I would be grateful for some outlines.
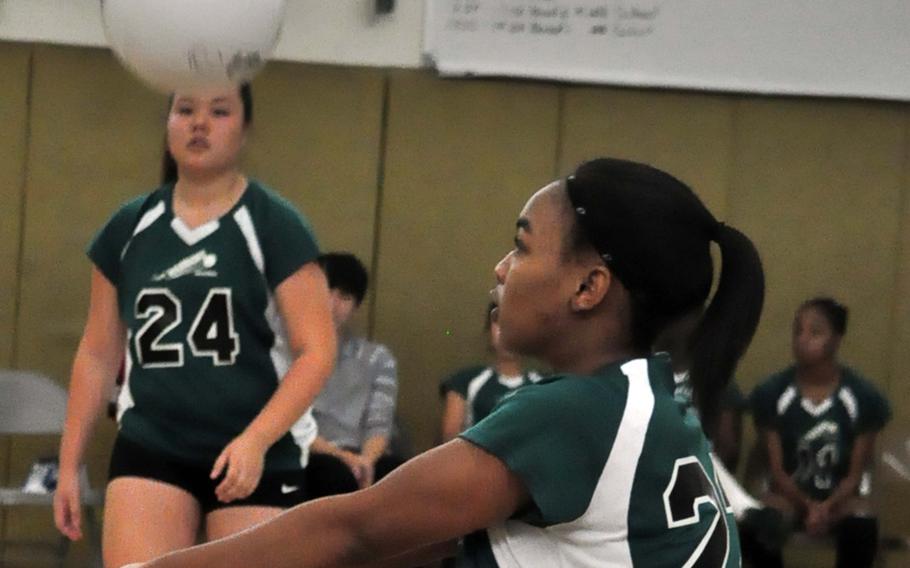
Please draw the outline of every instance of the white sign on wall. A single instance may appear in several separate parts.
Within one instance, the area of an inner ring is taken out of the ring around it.
[[[750,92],[863,97],[910,100],[910,0],[427,0],[424,52],[442,74],[509,76],[627,85]]]

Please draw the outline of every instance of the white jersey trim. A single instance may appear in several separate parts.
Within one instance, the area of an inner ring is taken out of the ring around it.
[[[135,402],[132,396],[130,388],[130,377],[133,363],[132,362],[130,347],[132,335],[128,330],[127,334],[124,355],[123,382],[120,392],[117,399],[117,405],[116,420],[119,426],[126,411],[135,406]]]
[[[192,246],[214,233],[220,226],[218,219],[214,219],[197,227],[193,228],[188,227],[181,218],[174,216],[170,224],[172,229],[187,245]]]
[[[852,390],[848,387],[844,386],[840,390],[838,397],[846,409],[852,423],[856,423],[858,416],[858,402]]]
[[[241,232],[244,236],[251,256],[256,266],[260,272],[264,274],[265,270],[264,263],[264,256],[255,229],[250,213],[245,205],[237,210],[233,216]]]
[[[120,259],[124,258],[133,238],[149,227],[165,213],[165,205],[163,201],[159,201],[156,205],[144,213],[139,222],[134,229],[130,238],[121,250]]]
[[[488,530],[492,552],[500,568],[516,568],[530,566],[544,566],[557,568],[599,568],[632,566],[632,561],[628,538],[628,519],[632,487],[654,407],[654,394],[651,388],[647,359],[637,359],[628,362],[621,367],[629,382],[627,399],[616,437],[587,509],[581,517],[568,523],[541,528],[517,521],[509,521]]]
[[[465,429],[473,425],[475,422],[473,410],[473,403],[478,393],[493,375],[493,368],[486,368],[469,382],[466,394],[466,409],[463,427]]]
[[[791,384],[782,394],[777,401],[777,411],[778,415],[784,415],[789,407],[798,396],[797,389]]]

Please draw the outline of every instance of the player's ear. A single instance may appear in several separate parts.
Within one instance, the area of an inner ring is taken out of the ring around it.
[[[607,294],[612,283],[612,275],[606,266],[600,264],[591,267],[584,273],[572,298],[571,305],[573,311],[589,311],[595,308],[603,301]]]

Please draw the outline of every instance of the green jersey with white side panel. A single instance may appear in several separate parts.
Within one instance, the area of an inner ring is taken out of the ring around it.
[[[562,375],[548,378],[509,394],[492,414],[461,436],[502,460],[523,482],[531,498],[531,505],[504,523],[466,537],[460,566],[505,568],[537,566],[574,568],[627,566],[732,568],[740,565],[740,547],[734,519],[717,484],[706,438],[695,413],[674,399],[673,375],[668,357],[659,355],[610,365],[591,376]]]
[[[118,404],[118,421],[122,435],[148,449],[191,463],[210,464],[232,439],[242,432],[271,398],[292,361],[285,330],[275,304],[274,291],[280,283],[318,255],[318,246],[309,225],[291,204],[253,180],[228,214],[192,229],[172,213],[173,184],[168,184],[123,206],[100,231],[88,249],[92,262],[117,289],[120,316],[127,329],[125,382]],[[310,444],[317,433],[314,420],[308,410],[289,432],[271,447],[266,455],[266,471],[304,468]]]

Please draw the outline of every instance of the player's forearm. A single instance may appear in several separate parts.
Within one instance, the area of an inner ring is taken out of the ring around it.
[[[361,455],[368,459],[374,463],[385,453],[388,445],[388,436],[374,436],[369,438],[368,438],[361,449]]]
[[[855,441],[851,452],[848,474],[838,485],[827,500],[829,504],[835,507],[844,501],[856,495],[864,473],[871,459],[876,437],[875,433],[866,433],[858,436]]]
[[[840,482],[826,501],[835,508],[843,502],[855,495],[861,481],[862,474],[856,475],[849,475]]]
[[[384,560],[369,562],[365,564],[353,565],[344,568],[392,568],[415,567],[424,566],[447,558],[451,558],[455,556],[457,551],[457,540],[451,540],[418,548],[414,550]]]
[[[345,451],[321,436],[317,436],[314,440],[310,447],[310,451],[314,453],[326,454],[336,456],[336,457]]]
[[[812,500],[800,490],[792,478],[787,475],[783,470],[776,470],[776,468],[772,468],[772,479],[778,492],[792,504],[797,510],[802,511],[807,509]]]
[[[116,376],[119,361],[115,356],[95,354],[81,345],[74,360],[71,376],[65,423],[61,442],[60,465],[62,472],[73,472],[78,470],[90,437],[99,416],[107,401],[107,397]]]
[[[332,372],[334,361],[334,342],[328,352],[310,352],[298,357],[290,368],[273,396],[247,428],[248,432],[254,433],[270,446],[283,436],[312,404]]]

